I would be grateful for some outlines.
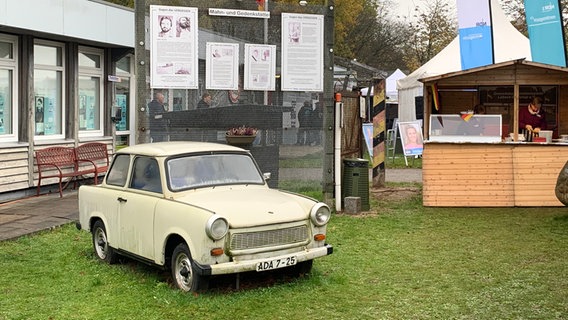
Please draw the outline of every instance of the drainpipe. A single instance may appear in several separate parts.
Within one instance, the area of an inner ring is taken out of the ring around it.
[[[334,155],[335,191],[335,197],[336,203],[335,205],[336,211],[342,211],[341,200],[341,146],[341,130],[343,127],[343,104],[341,101],[341,93],[335,93],[335,127],[334,150]]]

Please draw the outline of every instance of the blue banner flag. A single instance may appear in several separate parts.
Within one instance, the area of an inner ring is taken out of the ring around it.
[[[493,39],[491,17],[490,0],[457,0],[460,53],[462,70],[493,64],[494,62],[493,43]]]
[[[553,1],[549,0],[525,0],[525,12],[529,35],[532,60],[537,62],[559,66],[566,67],[566,56],[562,22],[562,18],[560,12],[560,5],[558,0]]]

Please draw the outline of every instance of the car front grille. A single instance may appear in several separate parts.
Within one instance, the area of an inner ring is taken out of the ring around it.
[[[231,235],[230,246],[230,251],[241,250],[248,250],[260,248],[280,246],[298,243],[306,242],[308,237],[308,229],[306,225],[301,225],[282,229],[272,230],[253,232],[235,233]]]

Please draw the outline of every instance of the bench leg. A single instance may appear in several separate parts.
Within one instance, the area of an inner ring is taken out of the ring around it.
[[[62,179],[60,176],[59,183],[59,190],[60,198],[62,198]]]

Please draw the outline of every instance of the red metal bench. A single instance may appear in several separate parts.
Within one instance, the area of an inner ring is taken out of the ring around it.
[[[42,179],[53,178],[59,178],[59,189],[60,197],[62,197],[62,182],[64,178],[68,178],[72,179],[68,183],[77,177],[96,172],[93,164],[85,160],[77,160],[75,149],[68,147],[49,147],[40,150],[36,150],[35,153],[36,164],[38,167],[38,178],[37,195],[41,194],[40,193]],[[90,163],[90,165],[86,167],[80,167],[81,162]],[[76,185],[76,181],[74,181],[74,188]]]
[[[94,167],[94,183],[98,185],[98,174],[107,172],[109,165],[109,160],[107,146],[106,144],[98,142],[92,142],[90,143],[86,143],[78,146],[75,149],[77,161],[79,161],[78,165],[80,165],[80,162],[87,162],[91,163]]]

